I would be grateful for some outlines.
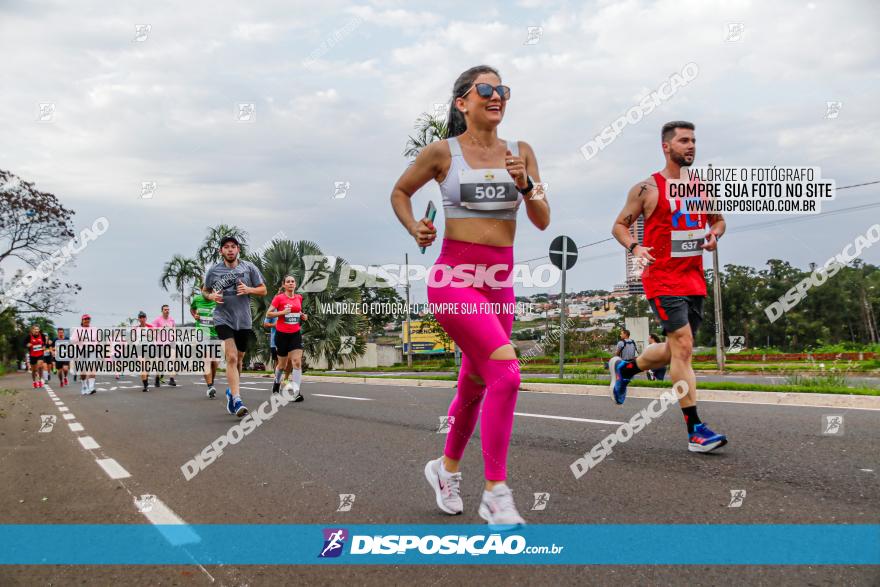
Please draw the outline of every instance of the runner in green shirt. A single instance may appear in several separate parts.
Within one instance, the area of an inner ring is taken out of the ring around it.
[[[197,324],[207,332],[211,340],[220,340],[214,326],[214,309],[218,303],[206,299],[201,293],[198,293],[191,298],[190,311]],[[214,381],[219,364],[218,360],[207,361],[204,375],[207,386],[207,397],[212,400],[216,394],[216,390],[214,386]]]

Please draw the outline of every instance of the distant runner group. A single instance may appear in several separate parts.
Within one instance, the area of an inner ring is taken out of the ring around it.
[[[240,419],[249,413],[240,396],[240,379],[252,332],[252,318],[250,296],[265,296],[267,291],[262,274],[254,264],[239,258],[240,244],[234,236],[226,236],[220,242],[219,252],[222,260],[208,270],[200,290],[191,298],[190,313],[197,326],[206,332],[209,340],[222,340],[228,386],[226,390],[226,410]],[[272,330],[270,342],[274,369],[273,393],[283,392],[293,395],[293,402],[301,402],[303,342],[301,324],[309,318],[303,310],[303,297],[295,292],[297,283],[293,275],[287,275],[270,305],[263,325]],[[68,385],[69,361],[54,361],[56,345],[82,340],[91,328],[91,316],[84,314],[68,340],[62,327],[57,329],[58,335],[54,339],[42,332],[39,325],[32,325],[26,344],[33,388],[42,388],[53,372],[57,373],[60,387]],[[170,306],[162,305],[160,316],[148,323],[145,311],[138,312],[136,329],[175,328],[176,322],[170,315]],[[220,360],[208,360],[205,366],[204,376],[207,398],[216,398],[215,382]],[[96,394],[96,374],[83,372],[72,374],[81,381],[81,395]],[[176,387],[175,373],[155,373],[154,387],[160,387],[166,374],[169,378],[169,386]],[[144,393],[149,390],[149,373],[145,363],[140,374]]]

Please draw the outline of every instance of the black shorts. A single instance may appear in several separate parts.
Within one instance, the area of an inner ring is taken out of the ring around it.
[[[270,349],[271,358],[273,361],[277,361],[278,356],[276,346],[271,346]]]
[[[54,357],[53,355],[44,355],[43,357],[43,361],[48,364],[52,364],[55,362]]]
[[[298,331],[294,333],[285,333],[280,331],[276,331],[275,340],[277,352],[278,356],[285,356],[294,350],[303,350],[302,332]]]
[[[29,362],[31,366],[37,365],[39,362],[44,361],[44,357],[42,356],[30,356],[29,354]]]
[[[235,330],[226,325],[216,325],[215,329],[220,340],[234,339],[235,345],[238,351],[243,353],[247,351],[249,343],[249,339],[251,334],[251,329],[247,329]]]
[[[69,361],[55,361],[56,366],[59,370],[60,369],[64,367],[69,367]]]
[[[689,324],[694,337],[703,320],[703,308],[704,296],[659,296],[648,300],[652,309],[663,329],[663,334],[667,335]]]

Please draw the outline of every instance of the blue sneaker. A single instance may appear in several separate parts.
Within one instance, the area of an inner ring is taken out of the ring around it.
[[[229,388],[227,388],[226,391],[227,403],[226,408],[229,414],[235,415],[234,404],[233,397]]]
[[[715,449],[723,446],[727,444],[727,439],[725,435],[715,433],[703,423],[695,425],[694,432],[689,435],[689,441],[688,450],[694,452],[709,452]]]
[[[624,378],[621,374],[621,369],[625,363],[621,358],[615,356],[610,359],[608,363],[609,371],[611,375],[611,380],[609,386],[614,400],[619,406],[625,402],[628,384],[631,379]]]

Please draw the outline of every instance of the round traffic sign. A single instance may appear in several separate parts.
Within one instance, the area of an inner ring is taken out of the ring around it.
[[[560,269],[566,270],[571,268],[575,265],[578,256],[578,252],[576,244],[570,237],[562,235],[555,238],[550,245],[549,255],[551,263]]]

